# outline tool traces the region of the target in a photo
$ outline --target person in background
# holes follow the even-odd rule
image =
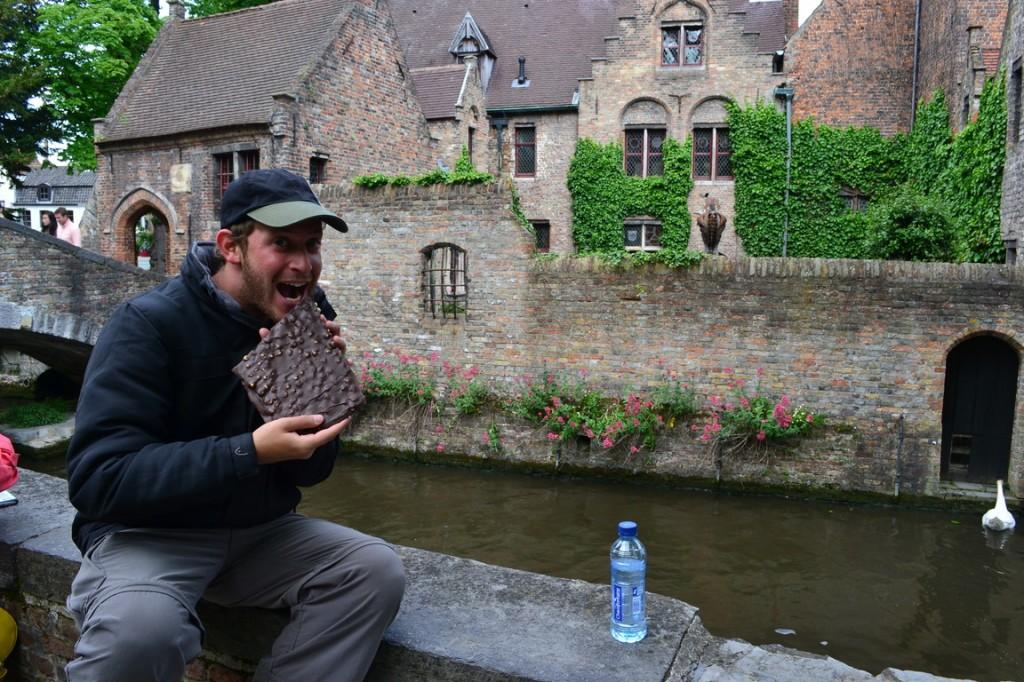
[[[242,174],[224,192],[216,241],[195,243],[182,265],[180,275],[116,308],[99,337],[87,367],[67,457],[68,493],[77,510],[72,536],[84,556],[67,605],[82,632],[66,670],[68,682],[178,681],[203,645],[203,626],[195,610],[200,597],[221,605],[290,609],[290,619],[257,669],[254,680],[357,682],[365,677],[384,633],[397,613],[405,587],[405,572],[397,552],[385,541],[336,524],[296,513],[300,490],[327,479],[336,461],[338,436],[348,419],[322,429],[323,415],[314,414],[263,421],[232,368],[290,311],[310,298],[319,305],[335,348],[345,350],[332,309],[317,284],[322,267],[321,244],[325,223],[344,233],[346,222],[322,206],[304,179],[283,169],[259,169]]]
[[[56,237],[68,242],[77,247],[81,247],[81,235],[80,230],[71,219],[66,208],[62,207],[57,208],[54,212],[57,224]]]
[[[40,211],[40,223],[42,232],[51,236],[56,236],[57,230],[57,222],[54,213],[47,210]]]

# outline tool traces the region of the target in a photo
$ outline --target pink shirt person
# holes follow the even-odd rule
[[[69,217],[65,208],[59,207],[54,212],[57,223],[56,237],[68,242],[77,247],[81,247],[81,231]]]

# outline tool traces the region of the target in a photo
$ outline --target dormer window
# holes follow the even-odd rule
[[[37,189],[37,201],[40,203],[49,203],[51,200],[52,194],[50,185],[44,183],[39,185]]]
[[[704,30],[702,24],[686,24],[682,25],[662,26],[662,51],[661,64],[668,67],[685,66],[701,66],[704,62]]]
[[[478,42],[472,38],[467,38],[462,40],[457,49],[457,54],[460,56],[476,54],[480,51]]]

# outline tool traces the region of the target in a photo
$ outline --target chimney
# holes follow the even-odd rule
[[[799,26],[799,0],[785,0],[784,6],[785,26],[785,38],[787,41],[793,37]]]
[[[169,17],[175,21],[180,21],[185,19],[186,13],[185,6],[183,0],[167,0]]]
[[[526,57],[521,55],[518,59],[519,71],[517,81],[521,85],[526,82],[525,65]]]

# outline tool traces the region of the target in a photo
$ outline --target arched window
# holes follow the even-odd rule
[[[664,174],[662,147],[667,135],[668,115],[664,107],[658,102],[651,100],[639,100],[629,105],[623,113],[622,120],[624,131],[623,147],[624,151],[624,168],[627,175],[639,177],[655,176]]]
[[[694,180],[733,180],[733,171],[731,161],[731,147],[727,122],[728,115],[725,106],[725,99],[709,99],[698,105],[692,113],[693,155],[692,164]]]
[[[467,255],[465,250],[453,244],[443,243],[433,245],[422,250],[422,290],[424,311],[430,313],[433,318],[465,318],[468,310],[468,298]]]

